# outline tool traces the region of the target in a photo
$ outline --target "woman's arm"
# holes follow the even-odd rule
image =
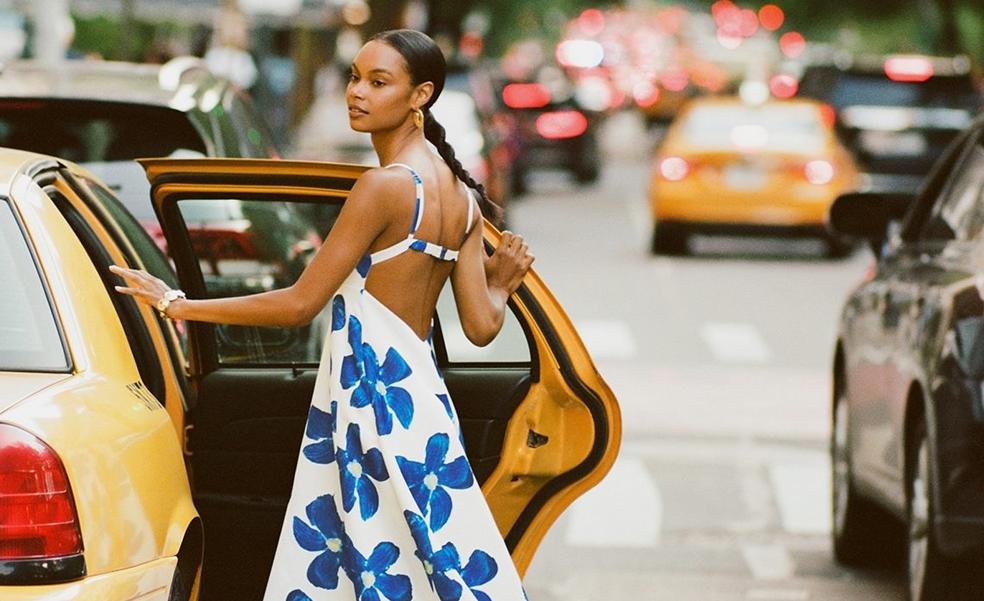
[[[457,307],[464,333],[473,344],[484,346],[490,343],[502,328],[508,298],[519,286],[534,260],[521,236],[504,231],[498,246],[490,258],[484,252],[481,221],[478,226],[474,227],[462,247],[451,278]]]
[[[372,243],[385,229],[391,218],[390,204],[384,199],[405,190],[409,181],[393,170],[373,169],[365,173],[358,179],[327,238],[294,284],[286,288],[246,296],[210,299],[174,300],[167,309],[168,316],[175,319],[242,325],[294,327],[308,324],[321,310],[366,253]],[[168,288],[161,280],[145,272],[114,266],[109,269],[126,280],[127,286],[116,286],[117,291],[133,296],[139,301],[154,307]]]

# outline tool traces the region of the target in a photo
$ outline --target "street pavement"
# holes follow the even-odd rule
[[[651,224],[647,209],[648,162],[655,139],[632,114],[612,118],[605,133],[606,165],[597,185],[577,187],[564,173],[542,172],[533,178],[530,194],[508,207],[511,227],[529,241],[539,271],[577,325],[600,370],[618,396],[623,412],[624,439],[620,456],[608,477],[571,507],[552,528],[526,575],[527,590],[532,601],[593,601],[613,599],[695,601],[904,600],[904,573],[847,571],[833,562],[829,543],[830,487],[826,442],[829,429],[829,368],[840,304],[873,260],[864,248],[841,262],[823,259],[821,242],[756,239],[698,238],[694,257],[656,258],[647,253]]]

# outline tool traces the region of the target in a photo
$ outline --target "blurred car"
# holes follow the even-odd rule
[[[696,233],[780,233],[791,235],[824,237],[833,256],[843,254],[849,247],[825,231],[824,224],[830,204],[839,193],[855,188],[858,173],[848,152],[836,141],[828,108],[814,101],[772,101],[753,106],[731,97],[706,97],[693,100],[670,126],[653,160],[650,187],[651,210],[654,222],[651,249],[654,254],[678,255],[687,253],[689,235]]]
[[[146,269],[195,298],[211,297],[220,283],[202,277],[217,248],[193,241],[184,214],[230,198],[275,207],[291,204],[341,205],[363,167],[336,164],[222,159],[152,160],[146,163],[177,273],[143,229],[98,178],[71,163],[36,154],[0,148],[0,284],[6,291],[0,298],[0,560],[0,599],[23,601],[62,599],[90,601],[259,599],[262,595],[281,529],[318,369],[318,355],[295,361],[283,349],[300,339],[297,328],[271,329],[189,322],[186,360],[172,321],[112,289],[123,282],[107,270],[110,264]],[[541,539],[562,510],[601,479],[613,463],[620,439],[618,406],[562,310],[533,271],[510,303],[502,333],[514,346],[512,355],[455,355],[445,332],[461,331],[456,312],[437,312],[433,337],[434,357],[455,402],[468,458],[521,574],[528,566]],[[488,225],[485,240],[494,246],[498,233]]]
[[[525,193],[527,175],[533,168],[550,168],[568,171],[578,183],[591,183],[599,178],[602,160],[597,137],[597,128],[601,120],[601,115],[580,106],[568,82],[561,80],[560,70],[556,75],[541,79],[537,78],[526,81],[498,81],[497,87],[504,106],[515,119],[518,147],[513,166],[513,188],[516,193]]]
[[[920,194],[873,192],[848,194],[837,199],[831,210],[831,224],[842,233],[867,238],[878,256],[877,265],[847,299],[841,314],[833,366],[833,412],[831,448],[833,488],[833,546],[837,560],[848,565],[870,565],[885,557],[908,552],[909,600],[928,601],[979,599],[984,586],[979,569],[984,543],[984,309],[984,120],[979,119],[950,147],[930,173]]]
[[[837,115],[837,130],[841,139],[854,155],[860,168],[866,175],[871,189],[915,192],[934,162],[958,133],[967,127],[982,105],[981,88],[966,57],[946,58],[911,55],[859,57],[842,68],[835,65],[815,65],[805,69],[799,88],[801,96],[816,98],[833,106]]]

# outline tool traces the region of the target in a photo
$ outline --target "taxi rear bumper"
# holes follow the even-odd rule
[[[0,586],[0,599],[7,601],[167,601],[170,585],[177,563],[177,557],[168,557],[125,569],[97,575],[92,575],[73,582],[49,585]]]

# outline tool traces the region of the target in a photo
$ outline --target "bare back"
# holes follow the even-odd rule
[[[366,290],[401,319],[422,339],[427,338],[439,295],[455,267],[455,256],[467,237],[476,233],[480,215],[469,192],[438,156],[425,161],[416,161],[416,167],[395,163],[388,167],[394,171],[401,171],[405,180],[391,187],[392,193],[381,199],[391,216],[390,223],[371,245],[369,251],[376,256],[366,282]],[[417,243],[406,250],[418,250],[422,252],[402,252],[402,243],[408,239],[407,231]],[[387,258],[389,248],[399,253]],[[421,185],[417,186],[415,176],[419,176]],[[425,243],[430,243],[428,252],[424,251]]]

